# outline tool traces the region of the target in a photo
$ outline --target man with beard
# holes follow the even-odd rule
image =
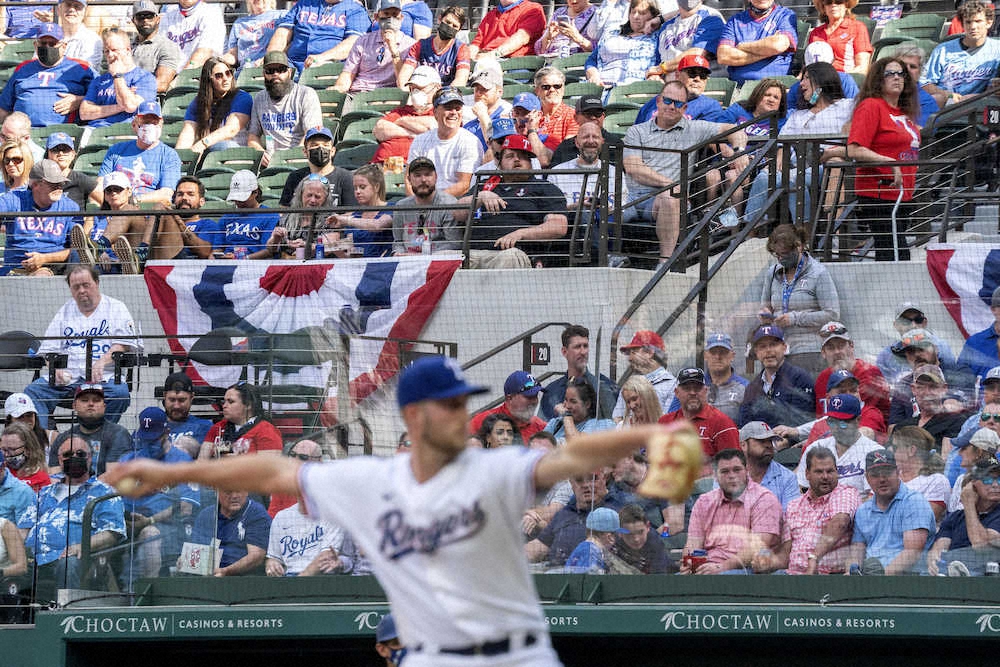
[[[674,393],[680,404],[680,409],[666,414],[659,419],[660,424],[669,424],[680,421],[687,421],[697,430],[703,451],[706,463],[722,450],[729,449],[738,449],[740,445],[740,433],[732,420],[719,410],[709,405],[707,400],[708,390],[704,371],[699,368],[686,368],[679,372]]]
[[[950,389],[965,392],[968,397],[972,395],[975,379],[969,369],[946,363],[939,353],[938,339],[926,329],[916,328],[902,334],[900,341],[892,346],[892,352],[897,356],[903,357],[913,371],[898,377],[892,388],[888,424],[896,424],[917,414],[918,409],[913,391],[914,375],[916,367],[927,365],[937,366]]]
[[[794,11],[777,4],[774,0],[747,0],[745,10],[731,16],[724,26],[718,43],[717,58],[719,64],[728,66],[728,78],[740,84],[748,80],[757,80],[788,74],[797,46],[797,20]]]
[[[754,572],[763,573],[783,569],[789,574],[836,574],[846,572],[845,562],[853,531],[853,518],[860,504],[859,496],[854,488],[839,484],[835,458],[832,452],[824,448],[814,448],[806,457],[806,476],[809,483],[808,491],[791,502],[786,508],[782,530],[782,545],[773,553],[761,553],[753,558]]]
[[[155,101],[157,97],[157,82],[152,74],[137,66],[133,59],[131,46],[128,36],[123,32],[106,32],[103,38],[105,58],[107,62],[107,71],[93,79],[88,88],[86,96],[80,106],[80,119],[93,127],[101,127],[121,122],[131,121],[142,101]]]
[[[157,83],[157,92],[162,95],[167,91],[181,68],[184,58],[178,46],[159,32],[161,18],[156,4],[151,0],[136,0],[133,5],[132,21],[137,31],[137,36],[132,48],[133,58],[138,66],[154,75]]]
[[[199,179],[193,176],[183,176],[177,184],[173,197],[173,208],[164,210],[174,210],[173,215],[160,215],[155,236],[151,244],[150,259],[207,259],[211,256],[212,248],[219,231],[217,221],[200,218],[199,210],[205,205],[204,186]]]
[[[433,67],[422,65],[415,68],[409,80],[404,86],[410,92],[406,104],[392,109],[379,119],[373,129],[373,136],[380,143],[371,162],[385,166],[390,157],[402,164],[406,160],[414,138],[437,127],[432,101],[435,93],[441,88],[441,79],[439,74]]]
[[[274,151],[301,146],[309,129],[317,129],[323,126],[321,108],[316,91],[293,81],[293,70],[285,53],[281,51],[269,51],[264,57],[262,63],[265,88],[254,95],[247,141],[248,146],[264,152],[260,168],[266,168]],[[265,141],[270,136],[270,142]]]
[[[608,197],[609,210],[614,208],[614,196],[615,166],[609,164],[607,181],[603,183],[597,174],[552,174],[548,179],[566,195],[566,206],[569,211],[576,211],[580,198],[584,199],[584,219],[581,224],[587,224],[595,192],[601,197]],[[600,157],[605,141],[602,128],[596,123],[587,122],[581,125],[573,141],[578,153],[578,157],[551,167],[556,170],[600,170],[602,165]],[[627,187],[623,180],[622,185],[622,202],[630,201]],[[597,242],[595,226],[593,242]],[[596,96],[588,99],[600,101]],[[623,218],[628,219],[628,215],[623,213]],[[586,96],[579,98],[585,101]],[[598,206],[597,213],[601,212]]]
[[[753,335],[751,351],[763,368],[760,374],[747,386],[740,410],[738,424],[745,424],[751,421],[763,421],[769,424],[796,425],[808,421],[814,413],[813,379],[805,370],[786,362],[787,347],[782,329],[775,325],[765,325],[758,328]]]
[[[166,204],[170,201],[182,171],[181,159],[175,150],[161,142],[163,115],[159,104],[155,100],[141,102],[131,123],[137,139],[116,143],[108,149],[98,174],[101,178],[113,172],[123,172],[128,178],[132,188],[134,204],[159,203]]]
[[[604,143],[608,144],[612,154],[622,142],[623,135],[606,131],[603,126],[606,115],[606,110],[600,95],[586,94],[579,97],[575,103],[575,119],[580,128],[587,124],[594,124],[600,132]],[[569,136],[560,143],[553,153],[551,163],[557,165],[570,161],[577,157],[580,151],[574,136]]]
[[[916,414],[892,425],[890,431],[903,426],[919,426],[933,436],[939,452],[950,449],[949,440],[958,435],[966,419],[965,413],[951,412],[945,402],[949,387],[946,378],[938,366],[927,364],[916,366],[912,374],[911,390],[916,406]]]
[[[336,198],[332,202],[328,196],[327,204],[331,207],[339,205],[358,205],[354,193],[352,171],[333,165],[333,157],[336,151],[333,142],[333,134],[325,127],[307,129],[303,145],[303,152],[308,161],[308,165],[290,172],[286,180],[279,203],[282,206],[290,206],[296,189],[303,179],[313,174],[326,177],[329,194]]]
[[[612,471],[612,481],[608,487],[608,497],[611,503],[617,506],[623,506],[629,504],[640,507],[644,513],[644,517],[652,526],[658,530],[666,520],[666,512],[668,505],[666,501],[638,495],[638,487],[645,478],[648,471],[648,460],[642,452],[635,452],[618,460]]]
[[[420,209],[424,206],[441,206],[457,203],[456,199],[445,192],[437,191],[437,175],[434,163],[426,158],[417,158],[408,165],[407,180],[413,195],[397,202],[393,210],[393,253],[397,255],[418,254],[424,252],[424,243],[428,244],[428,252],[462,250],[462,231],[455,222],[453,211],[444,209]]]
[[[783,510],[802,494],[795,473],[774,460],[776,449],[776,441],[781,437],[764,422],[756,421],[745,425],[739,430],[740,445],[746,456],[748,473],[751,479],[768,489],[779,499]]]
[[[698,498],[693,507],[688,527],[688,536],[680,570],[680,574],[717,574],[729,571],[745,571],[754,556],[763,548],[772,549],[777,546],[780,533],[781,505],[773,493],[749,478],[744,453],[738,449],[723,449],[712,460],[718,487]],[[708,552],[704,562],[691,561],[692,552],[700,550]]]
[[[525,445],[532,436],[545,428],[546,422],[535,416],[539,400],[538,396],[542,388],[532,375],[524,371],[515,371],[509,375],[504,384],[504,403],[496,408],[479,413],[469,423],[469,433],[474,434],[478,432],[484,420],[491,414],[503,414],[512,418],[515,426],[514,445]]]
[[[805,473],[805,460],[811,450],[817,448],[826,448],[836,455],[836,462],[840,483],[855,488],[865,498],[871,491],[865,477],[865,465],[866,457],[870,452],[883,450],[882,446],[861,434],[859,427],[859,417],[861,413],[860,400],[849,394],[839,394],[828,399],[826,417],[832,436],[818,440],[807,447],[797,469],[799,487],[809,486]]]
[[[92,473],[99,476],[105,473],[109,464],[115,464],[130,448],[131,439],[127,430],[123,427],[107,418],[105,392],[101,384],[82,384],[76,391],[73,403],[73,408],[76,418],[70,429],[59,434],[53,442],[48,454],[49,475],[59,472],[61,463],[58,457],[59,445],[70,438],[87,440],[92,456]]]
[[[471,119],[462,126],[474,135],[479,141],[484,151],[489,148],[488,141],[491,137],[491,132],[495,121],[501,118],[510,118],[512,109],[511,104],[503,99],[503,78],[501,72],[497,69],[484,67],[471,79],[469,84],[473,89],[473,105],[466,110],[471,114]]]
[[[163,386],[163,406],[167,416],[169,432],[168,438],[171,445],[176,446],[181,446],[187,451],[179,442],[182,438],[188,438],[194,440],[196,444],[195,451],[196,453],[212,425],[212,421],[194,416],[190,412],[194,396],[194,388],[192,380],[186,373],[176,372],[168,375]]]
[[[455,89],[449,87],[438,90],[433,99],[434,115],[438,127],[419,135],[412,142],[408,155],[407,164],[419,157],[428,157],[438,168],[439,188],[457,198],[468,191],[472,182],[472,174],[483,159],[483,149],[474,135],[462,127],[462,111],[464,104],[461,94]]]
[[[824,340],[820,352],[827,364],[827,368],[820,372],[815,382],[816,416],[822,416],[825,412],[825,405],[828,384],[832,373],[839,370],[849,371],[858,382],[861,399],[866,407],[870,406],[879,410],[886,420],[889,415],[889,386],[878,367],[855,356],[855,346],[845,325],[839,322],[828,322],[819,331]]]

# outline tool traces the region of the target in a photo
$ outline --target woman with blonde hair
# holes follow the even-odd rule
[[[625,415],[619,427],[625,428],[641,424],[649,424],[656,423],[663,413],[659,399],[651,382],[644,375],[633,375],[622,385],[621,392],[622,398],[625,404]]]
[[[35,432],[27,423],[20,421],[12,421],[5,426],[0,441],[0,451],[3,457],[3,463],[14,476],[26,483],[36,492],[51,482],[45,464],[45,456],[43,444],[39,440]]]
[[[935,447],[935,439],[929,432],[918,426],[903,426],[894,430],[889,445],[894,452],[897,468],[902,482],[925,497],[935,514],[935,520],[939,525],[945,514],[948,501],[952,490],[949,481],[942,473],[944,469],[944,461]]]
[[[26,188],[28,184],[30,172],[35,163],[31,152],[27,145],[17,140],[3,142],[0,146],[0,167],[2,167],[3,187],[0,193]]]
[[[854,18],[852,11],[858,4],[858,0],[812,0],[819,16],[826,21],[810,31],[808,38],[808,43],[820,41],[827,42],[831,47],[834,55],[833,66],[838,72],[866,74],[871,59],[873,50],[867,28],[862,22]]]

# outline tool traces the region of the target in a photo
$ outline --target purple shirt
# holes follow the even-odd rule
[[[396,87],[396,73],[391,55],[385,45],[380,30],[362,35],[357,39],[344,63],[344,71],[353,74],[353,81],[350,87],[350,92],[365,92],[385,87]],[[410,48],[415,42],[412,38],[400,33],[398,43],[398,51],[401,59],[405,59]]]

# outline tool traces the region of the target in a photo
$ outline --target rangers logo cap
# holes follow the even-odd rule
[[[138,440],[148,442],[152,442],[161,438],[169,429],[167,422],[167,415],[163,409],[156,407],[148,407],[141,412],[138,419],[139,427],[133,436]]]
[[[436,355],[423,357],[415,361],[401,372],[397,389],[397,401],[400,408],[426,400],[440,400],[460,396],[484,393],[488,391],[487,387],[470,384],[465,377],[457,361],[451,358]]]

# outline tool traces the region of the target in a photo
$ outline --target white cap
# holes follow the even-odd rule
[[[231,181],[230,190],[226,200],[244,202],[258,189],[258,182],[256,176],[250,170],[239,170],[233,174]]]
[[[122,172],[116,172],[112,172],[103,177],[103,189],[106,189],[110,187],[119,187],[123,189],[127,189],[131,188],[131,184],[127,175]]]
[[[832,63],[834,60],[834,53],[829,43],[822,41],[816,41],[809,44],[804,51],[804,65],[809,65],[818,62]]]
[[[4,405],[5,414],[11,418],[16,419],[28,413],[37,413],[37,410],[31,398],[27,395],[23,393],[14,393],[7,398]]]
[[[421,88],[433,83],[442,84],[439,72],[430,66],[422,65],[415,68],[406,86],[415,85]]]

